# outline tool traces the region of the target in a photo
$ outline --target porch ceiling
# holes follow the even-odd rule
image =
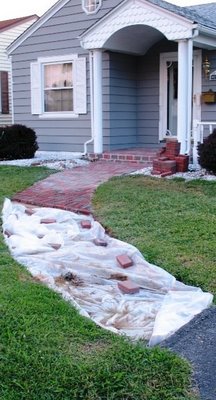
[[[146,53],[153,45],[164,37],[162,33],[155,29],[149,26],[143,25],[132,25],[119,30],[115,33],[105,42],[104,47],[105,49],[113,51],[121,52],[138,55],[142,55]]]

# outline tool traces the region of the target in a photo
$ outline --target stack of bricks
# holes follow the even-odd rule
[[[118,288],[125,294],[134,294],[139,292],[140,288],[137,284],[129,279],[128,279],[121,282],[118,282]],[[130,267],[133,266],[133,260],[126,254],[122,254],[118,256],[117,255],[116,259],[121,268],[123,268],[125,269]]]
[[[153,166],[152,175],[160,175],[164,177],[171,175],[177,172],[186,172],[188,169],[189,156],[185,155],[179,155],[180,149],[180,143],[175,139],[167,139],[166,143],[166,147],[162,148],[158,154],[157,153],[157,158],[153,160]]]

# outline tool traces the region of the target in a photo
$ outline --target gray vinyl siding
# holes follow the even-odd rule
[[[139,78],[138,85],[138,91],[137,122],[137,139],[140,147],[148,147],[157,146],[159,142],[159,134],[158,136],[159,128],[159,61],[159,54],[150,57],[144,56],[140,58]]]
[[[110,148],[113,149],[135,147],[137,143],[137,68],[137,57],[116,53],[110,53]]]
[[[145,56],[135,56],[117,53],[110,53],[110,145],[112,149],[136,147],[155,148],[160,146],[159,139],[159,62],[160,52],[177,51],[177,44],[165,40],[160,41],[162,42],[156,44]]]
[[[40,150],[50,150],[83,151],[83,143],[91,138],[90,94],[88,53],[80,47],[78,36],[79,36],[114,7],[119,4],[122,0],[103,0],[103,5],[99,12],[94,15],[86,15],[82,9],[80,0],[71,0],[61,9],[20,45],[13,53],[14,108],[14,115],[15,123],[20,123],[31,127],[36,130]],[[75,54],[86,57],[87,61],[87,115],[81,115],[77,118],[65,119],[43,119],[31,114],[30,64],[31,62],[35,61],[40,57],[57,56],[67,54]],[[103,114],[104,150],[109,149],[110,142],[109,135],[109,69],[109,56],[104,52],[103,59],[103,99],[104,109]],[[88,150],[92,151],[92,146],[88,146]]]

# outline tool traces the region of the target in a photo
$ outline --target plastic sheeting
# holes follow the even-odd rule
[[[27,215],[28,208],[21,204],[13,203],[6,198],[2,211],[3,229],[5,240],[10,249],[12,255],[18,262],[27,267],[31,274],[37,279],[63,295],[64,298],[72,302],[78,309],[81,314],[92,319],[97,324],[116,333],[124,334],[134,339],[146,339],[151,346],[157,344],[169,336],[200,312],[211,304],[213,297],[210,293],[203,293],[201,289],[185,285],[179,282],[170,274],[164,270],[146,261],[138,250],[133,246],[108,236],[101,225],[91,217],[51,208],[41,208],[33,207],[34,214]],[[131,294],[124,294],[118,287],[118,282],[129,278],[140,287],[139,293]],[[123,254],[128,255],[133,261],[133,266],[124,269],[118,264],[116,257]],[[97,238],[108,242],[106,247],[96,246],[93,241]],[[82,220],[90,220],[91,228],[86,230],[80,225]],[[56,220],[51,223],[42,223],[44,218]]]

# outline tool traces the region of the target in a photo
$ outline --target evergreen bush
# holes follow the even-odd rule
[[[14,124],[10,126],[0,127],[0,159],[7,160],[33,158],[38,148],[37,139],[36,134],[34,130],[23,125]]]
[[[204,139],[203,143],[198,145],[198,149],[199,161],[200,166],[206,169],[206,170],[215,174],[216,172],[216,129],[214,129],[212,134],[211,134],[206,138]]]

